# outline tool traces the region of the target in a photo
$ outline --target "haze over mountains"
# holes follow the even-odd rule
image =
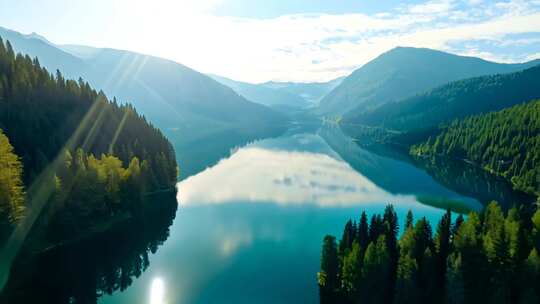
[[[252,84],[233,80],[225,77],[214,75],[208,75],[213,79],[231,88],[237,93],[251,101],[265,105],[270,107],[279,108],[303,109],[310,105],[306,100],[299,95],[287,92],[287,91],[270,88],[263,85]]]
[[[270,88],[295,94],[300,96],[306,100],[314,105],[318,105],[321,99],[341,83],[345,77],[341,77],[325,82],[314,82],[310,83],[306,82],[277,82],[271,81],[263,83],[260,85]]]
[[[339,85],[321,100],[320,105],[316,112],[321,115],[340,116],[352,110],[360,112],[374,108],[388,102],[400,100],[453,81],[478,76],[519,71],[540,63],[538,60],[520,64],[504,64],[487,61],[479,58],[460,56],[434,50],[421,48],[397,47],[383,54],[356,70]]]
[[[397,102],[387,103],[372,111],[357,113],[351,113],[345,117],[345,122],[365,125],[376,126],[399,131],[406,131],[436,127],[442,123],[446,123],[455,119],[481,113],[496,111],[540,98],[540,64],[519,72],[484,76],[455,81],[418,95]]]
[[[252,128],[271,126],[286,123],[284,116],[264,106],[249,101],[232,90],[207,76],[175,62],[169,60],[127,51],[79,46],[56,46],[37,34],[25,35],[0,27],[0,36],[5,40],[9,40],[15,50],[39,59],[40,63],[51,71],[59,69],[65,77],[76,79],[81,77],[90,82],[92,86],[103,91],[110,96],[115,96],[123,102],[130,102],[153,123],[167,132],[182,130],[182,137],[186,139],[191,136],[198,137],[232,128],[248,125]]]
[[[24,35],[14,31],[0,28],[0,36],[11,42],[15,50],[39,58],[40,63],[51,71],[59,69],[66,77],[76,79],[81,77],[110,96],[115,96],[123,102],[130,102],[153,123],[165,131],[169,136],[181,138],[183,143],[210,136],[219,136],[228,130],[248,129],[260,130],[286,124],[288,114],[304,112],[324,116],[345,117],[345,122],[382,126],[391,123],[395,128],[401,120],[393,114],[408,108],[415,113],[408,113],[407,121],[416,121],[411,116],[419,117],[436,108],[442,111],[441,102],[430,101],[434,94],[449,92],[462,96],[454,87],[429,93],[432,89],[459,80],[488,75],[512,73],[540,64],[540,60],[517,64],[503,64],[472,57],[461,56],[424,48],[398,47],[387,52],[361,67],[346,77],[319,83],[268,82],[260,84],[242,82],[215,75],[208,76],[173,61],[128,51],[75,45],[55,45],[37,34]],[[407,106],[400,101],[415,99],[420,106]],[[461,107],[467,107],[472,101],[468,99]],[[462,109],[461,114],[468,114],[467,109]],[[497,82],[507,78],[498,77]],[[493,105],[493,109],[501,108]]]
[[[318,106],[321,99],[332,90],[341,83],[344,77],[342,77],[326,82],[301,83],[297,82],[275,82],[271,81],[259,84],[254,84],[237,81],[224,77],[216,75],[208,75],[217,81],[231,88],[249,100],[255,102],[271,107],[276,110],[286,113],[290,111],[295,111],[302,109],[312,108]]]

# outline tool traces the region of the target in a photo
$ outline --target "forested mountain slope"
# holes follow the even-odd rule
[[[485,168],[490,171],[503,176],[511,181],[515,187],[526,192],[540,194],[540,99],[524,104],[518,105],[501,111],[475,116],[462,120],[457,120],[442,130],[440,134],[412,148],[412,152],[417,155],[438,154],[469,160]]]
[[[35,59],[15,53],[9,42],[0,42],[0,127],[10,143],[2,139],[2,151],[10,151],[9,145],[22,162],[24,174],[22,178],[27,192],[25,205],[32,206],[33,216],[40,215],[40,207],[47,206],[46,224],[50,228],[55,227],[55,236],[74,233],[94,222],[134,208],[145,193],[165,189],[172,189],[176,183],[177,167],[173,148],[161,132],[139,115],[131,105],[119,105],[115,100],[109,101],[105,95],[92,89],[89,84],[83,81],[66,80],[61,73],[51,74]],[[11,177],[11,186],[18,183],[12,179],[21,178],[20,173]],[[6,163],[16,167],[13,156],[8,156],[12,159]],[[8,218],[20,218],[16,216],[8,214]]]
[[[286,119],[281,115],[264,106],[251,102],[240,96],[231,89],[198,72],[178,63],[169,60],[122,50],[103,49],[81,46],[58,46],[32,36],[25,36],[16,32],[0,28],[0,36],[9,37],[14,49],[40,59],[40,63],[51,71],[59,69],[70,79],[84,78],[94,87],[105,92],[108,96],[115,96],[123,101],[132,103],[136,109],[170,136],[177,136],[186,141],[229,128],[248,125],[252,128],[267,128],[286,123]]]
[[[476,114],[499,110],[535,99],[540,98],[540,65],[515,73],[491,75],[456,81],[399,102],[388,103],[374,110],[357,115],[352,115],[345,117],[343,124],[376,126],[401,132],[437,127],[441,123],[449,122],[454,119]]]
[[[317,113],[324,115],[342,115],[350,111],[352,116],[357,116],[365,111],[390,102],[394,102],[456,80],[485,75],[515,72],[532,66],[540,62],[534,61],[522,64],[501,64],[487,61],[477,58],[460,56],[430,49],[403,47],[398,47],[383,54],[356,70],[322,100]]]

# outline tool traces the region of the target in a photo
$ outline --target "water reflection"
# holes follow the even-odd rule
[[[150,198],[144,211],[134,216],[130,221],[119,224],[112,229],[100,235],[96,235],[90,239],[47,250],[37,255],[25,251],[20,254],[12,268],[10,279],[0,298],[0,303],[97,303],[99,297],[118,291],[126,290],[150,265],[149,256],[157,251],[158,247],[164,243],[169,234],[169,227],[172,223],[178,206],[174,194],[160,194]]]
[[[424,202],[460,202],[461,212],[479,208],[479,204],[473,199],[459,195],[437,184],[429,175],[409,164],[403,164],[399,161],[383,159],[366,151],[362,151],[362,166],[356,166],[362,168],[377,168],[381,170],[356,170],[329,146],[325,140],[317,134],[302,133],[288,135],[283,137],[255,142],[240,149],[230,157],[222,160],[216,165],[194,176],[188,178],[179,184],[178,197],[183,206],[238,202],[271,202],[285,205],[310,203],[322,207],[348,206],[378,202],[391,203],[409,207],[416,206],[420,200],[416,197],[421,196]],[[380,180],[373,174],[365,177],[364,172],[381,174],[387,174],[395,184],[414,183],[419,191],[412,191],[408,188],[400,188],[392,193],[375,184],[372,180]],[[385,166],[391,168],[401,168],[400,174],[384,169]]]
[[[341,235],[343,225],[348,218],[358,219],[363,209],[369,214],[380,213],[388,203],[393,203],[403,225],[406,211],[413,209],[417,217],[425,216],[432,223],[438,221],[446,208],[461,204],[461,211],[480,208],[480,203],[475,199],[446,188],[425,172],[410,163],[381,156],[362,149],[334,129],[308,130],[297,128],[280,137],[256,141],[223,154],[225,158],[216,163],[214,158],[209,160],[210,167],[179,182],[178,198],[181,208],[166,245],[151,260],[151,266],[128,290],[101,298],[100,302],[106,304],[133,303],[146,296],[155,279],[160,278],[166,283],[165,300],[170,303],[316,303],[318,298],[315,272],[319,270],[321,241],[325,234]]]
[[[208,134],[201,132],[194,137],[186,137],[183,132],[179,132],[167,131],[167,135],[173,143],[175,148],[177,160],[181,167],[180,178],[182,179],[198,173],[209,167],[214,165],[222,158],[229,155],[233,150],[257,139],[272,137],[280,135],[285,131],[283,127],[276,127],[274,128],[267,128],[263,130],[250,130],[234,128],[216,131]]]
[[[414,160],[416,165],[425,170],[439,182],[447,187],[451,188],[462,194],[475,197],[485,205],[494,200],[500,203],[502,207],[507,209],[515,205],[526,204],[530,204],[534,202],[536,197],[523,192],[514,190],[511,184],[506,180],[493,175],[486,171],[465,162],[437,157],[425,159],[418,159]]]
[[[150,304],[165,304],[165,286],[163,281],[161,278],[157,277],[157,278],[153,279],[151,286],[150,295]]]
[[[502,206],[507,208],[515,204],[525,204],[534,201],[534,197],[513,189],[510,183],[487,172],[464,162],[441,157],[424,159],[414,159],[402,151],[381,145],[370,145],[369,151],[344,134],[339,127],[329,125],[320,129],[319,133],[332,148],[336,152],[356,170],[362,173],[379,186],[392,193],[414,193],[420,202],[440,208],[451,206],[454,211],[464,212],[474,206],[473,209],[477,209],[493,200],[498,201]],[[467,197],[475,199],[472,203]]]
[[[29,303],[38,302],[65,303],[71,301],[110,304],[137,303],[317,303],[318,297],[315,273],[319,270],[321,241],[325,234],[340,235],[345,220],[358,218],[364,209],[368,214],[381,213],[388,203],[393,203],[403,226],[406,211],[413,209],[416,217],[424,216],[434,224],[448,207],[463,212],[482,207],[475,192],[461,192],[451,183],[442,182],[445,170],[435,173],[427,166],[427,172],[408,162],[376,154],[361,148],[335,128],[308,130],[298,127],[280,137],[260,140],[235,149],[243,140],[222,138],[215,151],[210,143],[205,140],[186,152],[198,164],[182,172],[186,178],[179,183],[178,199],[180,206],[177,219],[169,231],[177,206],[174,197],[170,208],[156,213],[146,213],[135,224],[116,229],[104,236],[76,246],[48,253],[35,260],[20,259],[13,271],[9,292],[0,302],[13,303]],[[447,180],[458,179],[463,186],[470,181],[459,179],[460,175],[448,175]],[[157,250],[166,238],[166,243]]]

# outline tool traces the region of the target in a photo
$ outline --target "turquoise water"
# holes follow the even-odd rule
[[[303,130],[291,131],[279,137],[255,141],[228,152],[221,160],[202,171],[183,179],[178,185],[178,210],[167,241],[149,259],[149,268],[125,290],[101,297],[99,303],[316,303],[318,299],[316,280],[319,263],[321,241],[325,234],[341,235],[342,226],[348,218],[358,219],[363,209],[370,214],[382,211],[389,202],[394,205],[402,220],[409,209],[413,210],[417,218],[423,216],[436,223],[445,210],[424,204],[419,201],[456,202],[469,209],[477,209],[482,207],[476,199],[464,196],[444,187],[425,172],[408,163],[377,155],[360,148],[336,129],[328,128],[308,131]]]

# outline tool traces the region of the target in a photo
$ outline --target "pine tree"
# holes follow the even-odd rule
[[[436,266],[434,278],[435,284],[435,291],[438,292],[434,296],[437,301],[443,301],[446,295],[444,294],[446,282],[447,259],[450,252],[450,244],[451,214],[448,209],[437,225],[437,229],[435,238],[436,254]]]
[[[360,248],[358,242],[354,242],[351,251],[346,254],[343,260],[341,274],[342,282],[342,286],[347,294],[352,295],[356,294],[360,286],[362,261],[362,256]]]
[[[365,251],[367,248],[369,240],[369,229],[367,217],[367,216],[364,210],[361,215],[358,227],[358,235],[357,237],[361,250]]]
[[[23,216],[24,210],[24,196],[22,180],[22,166],[20,161],[9,141],[1,129],[0,130],[0,222],[3,218],[7,218],[11,223],[18,221]]]
[[[406,229],[414,227],[413,226],[413,217],[412,210],[409,209],[406,216],[406,220],[405,227]]]
[[[339,270],[339,266],[337,248],[335,237],[328,235],[324,237],[321,261],[321,270],[318,274],[318,282],[320,293],[320,303],[331,303],[336,296],[336,290],[339,286],[339,281],[338,276]]]

